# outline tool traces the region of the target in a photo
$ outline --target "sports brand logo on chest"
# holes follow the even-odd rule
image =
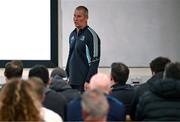
[[[73,35],[70,39],[70,43],[73,44],[75,40],[75,37]]]
[[[83,35],[81,36],[80,36],[79,40],[84,41],[85,40],[85,36]]]

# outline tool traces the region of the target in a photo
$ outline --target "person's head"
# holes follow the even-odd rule
[[[111,92],[111,81],[109,77],[105,74],[99,73],[96,74],[91,78],[89,83],[88,86],[87,90],[88,90],[91,89],[89,90],[95,89],[99,89],[105,93],[108,94]]]
[[[168,78],[178,80],[180,80],[180,63],[178,62],[174,63],[170,63],[166,65],[164,73],[164,78]]]
[[[170,59],[169,59],[165,57],[158,57],[156,58],[150,62],[150,67],[153,75],[159,73],[159,72],[163,72],[165,68],[166,65],[171,62]]]
[[[37,94],[37,98],[38,97],[40,102],[42,102],[44,98],[44,84],[42,80],[40,78],[36,77],[31,77],[31,79],[30,77],[28,81],[32,87],[33,91]]]
[[[0,93],[0,121],[40,121],[41,119],[40,110],[41,106],[40,102],[36,100],[36,96],[33,91],[31,86],[27,81],[19,79],[11,79],[2,89],[2,90]]]
[[[84,6],[80,6],[76,7],[76,8],[74,12],[74,15],[73,20],[76,28],[79,29],[83,29],[86,25],[87,27],[88,13],[88,9]]]
[[[97,89],[92,89],[94,90],[91,90],[84,92],[83,96],[82,94],[82,99],[81,103],[82,107],[82,111],[83,117],[85,121],[106,121],[107,117],[108,109],[109,109],[109,105],[107,100],[104,94],[104,93]]]
[[[7,62],[5,66],[5,69],[4,74],[7,80],[11,79],[12,78],[21,78],[22,77],[23,69],[23,63],[21,61],[17,60],[12,60],[14,61]]]
[[[54,69],[53,69],[50,75],[51,78],[54,78],[56,76],[60,77],[65,80],[67,77],[66,71],[59,67],[58,67]]]
[[[121,63],[117,63],[119,62],[115,63],[112,63],[111,68],[111,79],[117,84],[122,84],[122,85],[126,84],[127,79],[128,81],[129,73],[129,69],[125,64]]]
[[[49,81],[49,73],[47,68],[43,65],[36,65],[32,67],[29,72],[29,78],[34,77],[38,77],[43,81],[44,85],[48,85]]]

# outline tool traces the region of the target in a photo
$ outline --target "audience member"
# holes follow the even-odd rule
[[[33,67],[32,67],[29,72],[29,78],[33,77],[37,77],[41,78],[42,82],[43,80],[44,86],[45,97],[42,103],[44,107],[45,107],[59,114],[63,119],[63,120],[65,119],[66,107],[66,103],[67,103],[66,99],[62,94],[58,93],[57,93],[54,91],[48,88],[48,86],[50,82],[48,69],[45,66],[41,65],[37,65]]]
[[[40,102],[42,102],[44,98],[44,85],[43,81],[39,78],[35,77],[31,77],[29,80],[29,84],[30,83],[38,98]],[[62,119],[58,114],[51,110],[44,107],[42,107],[41,110],[41,115],[44,119],[45,122],[62,122]]]
[[[145,92],[149,90],[149,86],[157,80],[162,79],[163,77],[163,72],[166,65],[171,62],[170,59],[169,59],[165,57],[159,57],[155,58],[155,59],[151,61],[150,65],[151,73],[152,71],[152,76],[148,81],[143,84],[140,85],[135,91],[135,97],[134,95],[133,100],[131,106],[131,111],[130,116],[132,120],[135,120],[135,117],[136,107],[138,103],[139,99]]]
[[[6,77],[6,82],[9,82],[7,81],[13,78],[21,78],[22,77],[23,69],[23,63],[21,61],[17,60],[12,60],[14,61],[7,62],[5,66],[4,76]]]
[[[136,120],[151,121],[180,121],[180,63],[171,63],[167,65],[164,72],[164,77],[163,79],[159,79],[155,82],[153,82],[150,84],[149,85],[149,91],[143,94],[137,106]]]
[[[36,97],[34,93],[30,84],[26,81],[19,79],[11,79],[13,80],[9,80],[9,82],[3,87],[1,92],[0,93],[0,121],[41,121],[43,120],[41,117],[40,112],[41,106],[40,102],[36,100]]]
[[[128,84],[125,83],[127,82],[129,75],[129,69],[125,64],[121,63],[112,63],[111,68],[111,80],[113,81],[114,85],[112,87],[112,96],[113,96],[119,100],[119,101],[123,102],[126,107],[126,114],[130,114],[130,107],[132,100],[133,97],[135,92],[134,87]]]
[[[109,107],[108,101],[107,100],[103,92],[97,89],[93,89],[95,90],[90,90],[85,92],[82,96],[82,102],[81,100],[82,110],[82,114],[85,122],[106,122],[107,120],[107,115]]]
[[[52,71],[50,76],[51,78],[51,83],[49,88],[54,90],[58,93],[62,93],[66,98],[68,102],[69,102],[74,99],[79,97],[81,94],[79,90],[73,89],[71,87],[67,82],[67,78],[66,73],[62,68],[58,67],[56,68]]]
[[[107,75],[98,73],[100,74],[98,74],[94,75],[91,79],[89,84],[88,85],[87,90],[99,89],[99,90],[103,91],[104,95],[105,93],[110,107],[108,114],[108,121],[124,121],[125,119],[125,108],[123,104],[118,100],[112,96],[109,96],[110,91],[111,93],[111,89],[110,87],[111,83],[110,79]],[[83,121],[82,114],[81,102],[81,98],[79,98],[72,101],[68,104],[67,111],[67,120],[70,121]]]

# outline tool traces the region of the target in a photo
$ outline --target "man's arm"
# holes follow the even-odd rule
[[[95,74],[97,73],[98,68],[100,60],[100,40],[98,36],[93,30],[89,28],[90,31],[92,35],[90,41],[89,39],[89,44],[87,45],[87,49],[85,50],[89,50],[85,52],[88,54],[89,51],[89,56],[88,55],[87,55],[89,65],[89,70],[86,78],[86,82],[89,82],[91,77]],[[88,57],[89,57],[90,57],[89,59]]]

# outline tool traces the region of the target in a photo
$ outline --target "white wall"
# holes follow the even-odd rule
[[[148,67],[150,61],[154,58],[158,56],[164,56],[169,58],[174,61],[180,61],[180,47],[179,49],[180,41],[180,5],[180,0],[61,0],[62,18],[62,44],[63,46],[62,63],[65,67],[68,54],[68,38],[70,33],[74,28],[73,22],[72,20],[75,7],[79,5],[84,5],[88,7],[89,11],[89,25],[97,32],[101,39],[101,59],[100,66],[110,66],[112,62],[117,61],[123,62],[132,67]]]

